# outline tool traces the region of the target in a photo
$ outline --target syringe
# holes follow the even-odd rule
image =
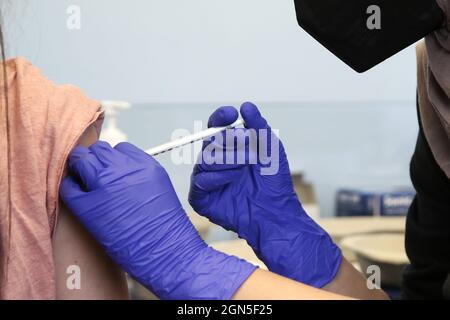
[[[227,126],[210,128],[206,130],[186,136],[164,144],[150,149],[146,150],[146,153],[151,154],[149,155],[155,156],[172,150],[192,143],[198,141],[211,137],[225,130],[234,128],[239,126],[244,125],[244,120],[240,118],[232,124]]]

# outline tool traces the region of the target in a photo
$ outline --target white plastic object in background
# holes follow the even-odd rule
[[[123,101],[107,101],[102,101],[101,104],[106,116],[106,126],[102,130],[101,134],[100,139],[109,143],[113,146],[121,142],[127,141],[128,139],[127,135],[122,131],[119,128],[117,124],[118,120],[118,115],[122,110],[131,109],[131,103]]]

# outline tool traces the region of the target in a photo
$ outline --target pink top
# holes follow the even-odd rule
[[[70,85],[57,86],[42,75],[40,71],[22,57],[6,61],[7,81],[7,94],[8,104],[6,109],[4,90],[0,90],[1,105],[0,116],[0,189],[0,299],[55,299],[55,272],[51,240],[58,213],[58,191],[68,155],[86,129],[100,119],[101,113],[99,103],[88,98],[78,89]],[[1,84],[3,89],[4,81],[0,71]]]

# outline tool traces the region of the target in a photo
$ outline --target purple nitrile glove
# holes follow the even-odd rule
[[[226,229],[234,231],[250,245],[258,256],[266,265],[273,272],[318,288],[323,287],[333,280],[339,269],[342,258],[341,252],[326,232],[307,215],[295,193],[286,154],[282,144],[254,104],[244,102],[240,111],[247,128],[229,130],[216,136],[210,142],[205,142],[199,163],[195,166],[191,179],[189,201],[194,210]],[[224,107],[217,110],[210,118],[208,125],[212,127],[227,126],[238,119],[238,111],[231,107]],[[226,137],[233,131],[241,136],[256,137],[258,144],[251,143],[248,138],[245,143],[228,144],[231,140]],[[226,162],[226,159],[234,159],[234,163]]]
[[[240,259],[218,252],[207,246],[191,223],[182,207],[165,170],[155,159],[131,144],[122,143],[113,148],[105,142],[98,142],[88,148],[78,146],[71,154],[69,160],[69,168],[72,175],[63,180],[60,191],[60,195],[66,204],[106,250],[109,255],[128,273],[162,299],[230,299],[240,286],[252,273],[256,267]]]

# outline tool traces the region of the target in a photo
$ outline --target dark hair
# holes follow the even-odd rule
[[[7,78],[6,59],[6,53],[4,41],[4,36],[3,29],[2,24],[3,26],[3,20],[1,10],[0,13],[0,51],[2,62],[2,73],[3,81],[4,99],[2,99],[2,106],[4,102],[4,105],[7,107],[8,105],[7,82]],[[6,113],[8,110],[8,108],[5,109]]]
[[[5,50],[3,26],[3,19],[2,12],[0,9],[0,49],[2,69],[3,86],[0,90],[4,93],[0,95],[1,99],[1,114],[5,114],[3,119],[6,133],[6,150],[5,150],[7,158],[6,164],[7,168],[6,182],[7,188],[6,195],[5,208],[8,224],[7,239],[7,243],[0,245],[0,256],[4,256],[5,252],[1,252],[3,248],[10,248],[11,222],[11,194],[10,190],[11,174],[9,169],[10,163],[10,144],[9,115],[9,107],[7,75],[6,50]],[[1,261],[0,264],[0,281],[8,279],[6,264],[7,266],[10,254],[6,253],[6,260],[4,265]]]

